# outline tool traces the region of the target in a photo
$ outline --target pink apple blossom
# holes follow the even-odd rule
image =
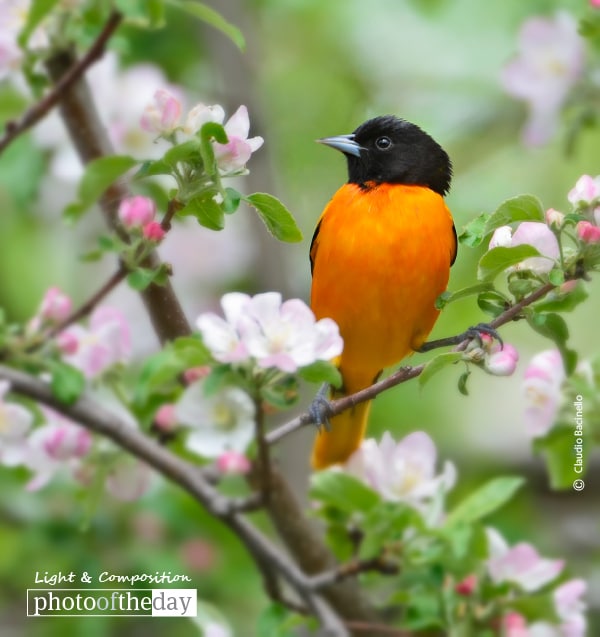
[[[38,316],[44,321],[59,323],[65,320],[71,314],[72,308],[72,301],[70,297],[65,294],[57,287],[52,287],[47,290],[44,296],[38,311]]]
[[[534,356],[525,371],[523,386],[526,404],[524,416],[527,433],[532,438],[544,436],[550,430],[556,419],[562,396],[561,389],[563,383],[566,378],[562,358],[558,350],[546,350]]]
[[[543,256],[527,258],[517,265],[511,267],[509,271],[529,270],[537,274],[548,273],[554,266],[555,261],[559,258],[560,252],[558,242],[554,234],[545,223],[524,221],[520,224],[513,233],[511,226],[502,226],[495,231],[490,241],[489,250],[498,247],[513,247],[525,244],[532,245]]]
[[[565,218],[565,214],[557,210],[551,208],[546,211],[545,215],[545,219],[548,226],[556,228],[561,228],[564,222]]]
[[[485,370],[492,375],[501,376],[508,376],[513,374],[516,368],[519,357],[518,351],[513,345],[506,343],[502,346],[498,343],[493,343],[489,356],[484,364]]]
[[[251,464],[248,458],[244,455],[235,451],[226,451],[217,458],[216,465],[219,472],[225,475],[246,475],[250,470]]]
[[[224,144],[215,143],[214,148],[216,161],[221,172],[226,174],[239,172],[243,170],[252,153],[259,149],[264,143],[263,138],[259,136],[248,138],[250,123],[247,108],[242,105],[238,109],[225,124],[225,132],[227,133],[228,143]]]
[[[529,115],[523,133],[524,142],[530,146],[541,145],[549,141],[558,125],[559,113],[571,90],[582,74],[585,48],[584,42],[578,32],[577,22],[568,12],[560,11],[552,18],[534,17],[523,23],[519,36],[519,55],[504,68],[501,80],[506,91],[511,95],[526,102],[529,110]]]
[[[10,390],[10,384],[6,381],[0,379],[0,464],[7,466],[15,466],[22,463],[26,447],[27,436],[33,423],[33,416],[31,412],[21,405],[5,401],[5,396]]]
[[[34,476],[27,485],[27,490],[37,490],[45,486],[57,473],[66,469],[73,475],[81,465],[81,459],[89,453],[92,445],[92,434],[87,430],[77,425],[50,409],[43,409],[46,419],[46,423],[34,429],[28,439],[23,464],[33,472]]]
[[[597,226],[587,221],[579,221],[576,227],[576,231],[577,235],[583,243],[590,244],[595,244],[600,243],[600,227]]]
[[[580,579],[572,579],[564,583],[555,589],[553,597],[557,613],[561,621],[560,627],[562,632],[561,637],[585,637],[587,625],[587,621],[584,613],[586,608],[586,604],[581,598],[586,593],[587,585],[585,581]]]
[[[193,367],[188,369],[183,372],[183,379],[187,385],[207,377],[211,371],[211,367],[207,365]]]
[[[177,424],[177,417],[175,404],[169,403],[160,406],[154,417],[154,421],[157,427],[162,431],[166,432],[173,431]]]
[[[222,124],[225,118],[225,112],[222,106],[218,105],[206,105],[200,102],[190,110],[187,116],[183,129],[185,133],[192,135],[198,132],[204,124],[211,122]]]
[[[283,302],[280,294],[273,292],[256,295],[252,297],[239,293],[225,294],[221,302],[225,315],[225,320],[211,313],[200,316],[196,323],[207,346],[219,362],[244,362],[253,357],[260,367],[274,367],[290,374],[318,360],[329,360],[340,355],[343,345],[337,325],[330,319],[315,320],[315,316],[302,300],[294,299]]]
[[[126,502],[132,502],[141,498],[149,489],[151,485],[152,475],[151,469],[147,464],[136,458],[125,454],[122,454],[114,461],[110,468],[106,479],[105,486],[106,490],[116,499]]]
[[[487,564],[488,573],[493,581],[497,584],[505,582],[510,582],[517,585],[526,592],[535,592],[556,578],[564,568],[564,560],[553,560],[542,558],[531,544],[523,542],[510,547],[497,530],[489,528],[487,530],[488,536],[489,558]]]
[[[600,200],[600,176],[592,177],[586,174],[580,177],[573,188],[569,192],[567,196],[570,203],[575,207],[588,206],[592,205]]]
[[[150,241],[156,243],[160,243],[164,238],[166,233],[159,222],[155,221],[151,221],[145,225],[142,229],[142,233],[145,238]]]
[[[180,101],[170,93],[163,89],[159,89],[154,94],[154,101],[146,107],[140,121],[140,125],[145,131],[162,135],[168,135],[172,133],[179,124],[182,108]]]
[[[343,470],[355,476],[380,494],[385,500],[406,503],[423,512],[430,510],[432,503],[455,485],[456,471],[452,462],[446,461],[442,472],[436,475],[437,451],[431,438],[427,433],[419,431],[406,436],[397,444],[389,432],[385,432],[379,444],[373,439],[366,439],[345,463]]]
[[[176,406],[176,415],[178,423],[190,429],[184,445],[191,451],[207,458],[216,458],[229,451],[244,453],[253,438],[254,430],[255,404],[248,394],[238,387],[227,386],[217,392],[206,396],[202,380],[188,386],[181,396]]]
[[[129,229],[143,227],[152,222],[156,213],[156,205],[154,201],[147,197],[139,195],[123,199],[119,205],[118,214],[119,219],[124,226]]]
[[[594,8],[600,8],[600,0],[590,0],[590,5]]]
[[[65,354],[64,360],[82,371],[87,378],[95,378],[101,374],[110,367],[118,363],[127,361],[131,353],[131,337],[130,328],[123,314],[115,308],[100,305],[91,315],[88,328],[81,325],[71,325],[62,332],[62,338],[65,338],[65,333],[77,342],[77,347],[73,354]]]
[[[530,637],[525,617],[513,611],[509,611],[502,619],[502,637]]]

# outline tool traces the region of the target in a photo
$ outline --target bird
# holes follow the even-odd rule
[[[444,200],[450,188],[452,176],[452,163],[446,151],[428,134],[417,125],[393,115],[384,115],[367,120],[350,133],[316,140],[343,153],[347,161],[348,181],[337,190],[318,219],[310,247],[310,259],[312,278],[310,305],[317,319],[328,317],[336,321],[344,342],[343,354],[336,360],[342,379],[342,387],[331,392],[332,399],[352,394],[373,384],[383,371],[423,347],[439,315],[435,300],[446,290],[457,251],[457,239],[453,217]],[[312,468],[319,470],[346,461],[359,446],[365,434],[371,401],[366,401],[332,417],[317,433],[311,456]]]

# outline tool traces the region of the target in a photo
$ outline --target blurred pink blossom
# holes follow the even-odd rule
[[[593,224],[588,221],[579,221],[576,227],[576,232],[581,241],[588,244],[595,244],[600,242],[600,227]]]
[[[250,470],[251,464],[248,458],[244,455],[235,451],[226,451],[217,458],[216,465],[220,473],[227,475],[242,475],[247,474]]]
[[[158,221],[151,221],[143,227],[142,231],[144,238],[155,243],[160,243],[164,238],[166,233]]]
[[[592,177],[586,174],[580,177],[573,188],[569,192],[567,196],[568,200],[573,206],[578,207],[582,205],[591,205],[600,200],[600,176]]]
[[[587,585],[585,581],[581,579],[571,579],[555,589],[553,597],[557,613],[561,621],[561,626],[562,636],[567,637],[585,637],[587,625],[585,614],[586,604],[581,598],[586,593]]]
[[[154,94],[152,103],[146,106],[140,120],[140,125],[145,131],[162,135],[168,135],[172,133],[179,124],[182,109],[181,102],[174,96],[164,89],[159,89]]]
[[[150,468],[147,464],[136,458],[125,454],[122,454],[114,461],[109,470],[106,480],[105,486],[107,491],[116,499],[126,502],[131,502],[139,499],[147,492],[151,485],[152,474]]]
[[[175,404],[169,403],[160,406],[154,417],[154,422],[159,429],[166,432],[171,431],[177,426],[177,419],[175,407]]]
[[[62,333],[62,339],[66,333],[69,338],[74,338],[77,343],[77,347],[73,354],[65,354],[64,360],[82,371],[87,378],[95,378],[110,367],[118,363],[127,361],[131,353],[131,337],[130,328],[123,314],[115,308],[100,305],[91,315],[88,328],[78,324],[67,327]]]
[[[519,224],[513,234],[511,226],[503,226],[496,229],[490,241],[489,250],[498,247],[514,247],[519,245],[528,244],[536,248],[542,257],[529,257],[516,265],[511,267],[509,271],[529,270],[538,274],[548,273],[554,266],[555,261],[559,258],[559,246],[555,235],[545,223],[525,221]]]
[[[473,594],[477,586],[478,580],[477,575],[472,573],[468,575],[455,585],[454,589],[457,594],[468,597]]]
[[[510,611],[504,615],[502,621],[502,637],[530,637],[530,634],[527,628],[527,623],[525,617],[514,611]]]
[[[66,319],[70,314],[72,310],[72,301],[70,297],[65,294],[57,287],[52,287],[48,289],[43,298],[38,311],[38,315],[42,320],[58,323]]]
[[[46,419],[46,423],[40,427],[36,427],[28,438],[26,451],[23,464],[35,474],[27,485],[27,490],[37,490],[43,487],[59,472],[66,469],[73,475],[80,467],[82,458],[88,454],[92,445],[92,435],[88,430],[81,427],[50,409],[43,409]]]
[[[527,433],[531,438],[542,437],[549,431],[556,419],[562,396],[561,388],[566,376],[564,370],[562,358],[558,350],[546,350],[535,355],[526,369],[524,376],[523,388],[526,404],[524,417]]]
[[[542,558],[531,544],[523,542],[510,547],[500,533],[494,529],[488,527],[487,532],[488,538],[489,556],[487,567],[491,579],[496,583],[510,582],[516,584],[526,592],[535,592],[556,578],[564,568],[564,560],[553,560]]]
[[[569,93],[581,75],[584,61],[584,42],[578,33],[577,22],[569,13],[560,10],[553,18],[533,17],[524,22],[521,28],[518,45],[520,55],[504,68],[501,79],[504,88],[511,95],[525,101],[529,109],[529,115],[523,133],[524,143],[532,146],[545,144],[552,137],[558,124],[559,113]]]
[[[251,297],[241,293],[231,293],[224,295],[221,302],[225,315],[225,319],[211,313],[201,315],[196,322],[206,345],[219,362],[241,362],[253,357],[261,367],[274,367],[290,374],[318,360],[329,360],[341,354],[343,344],[337,325],[330,319],[316,320],[314,314],[302,300],[294,299],[283,302],[280,293],[270,292]]]
[[[423,512],[430,508],[430,504],[452,488],[456,479],[456,469],[450,461],[445,462],[442,472],[436,475],[437,450],[434,443],[427,433],[419,431],[407,435],[397,443],[389,432],[385,432],[379,444],[373,439],[366,439],[344,465],[343,470],[355,476],[380,494],[386,500],[406,503]]]
[[[154,219],[156,212],[156,206],[154,200],[144,196],[137,195],[123,199],[120,204],[118,210],[118,217],[122,224],[127,228],[139,228],[147,225]]]
[[[4,397],[10,389],[10,384],[6,381],[0,379],[0,464],[7,466],[15,466],[22,463],[26,448],[27,436],[33,423],[33,416],[29,410],[19,404],[7,402]]]

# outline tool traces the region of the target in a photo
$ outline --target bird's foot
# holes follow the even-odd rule
[[[331,403],[327,397],[329,390],[329,385],[324,383],[315,396],[308,409],[308,412],[316,428],[320,431],[323,426],[326,431],[331,431],[331,425],[329,419],[331,415]]]
[[[424,343],[418,350],[420,352],[427,352],[442,347],[457,345],[465,341],[470,341],[476,339],[481,342],[483,334],[497,340],[503,347],[503,341],[498,332],[490,325],[485,323],[481,323],[475,326],[470,327],[464,332],[455,336],[435,340]]]

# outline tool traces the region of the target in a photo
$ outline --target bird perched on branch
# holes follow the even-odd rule
[[[396,363],[423,346],[439,314],[434,302],[446,288],[457,249],[456,234],[451,214],[443,199],[449,190],[452,173],[451,161],[440,145],[416,125],[393,116],[379,116],[364,123],[351,134],[317,140],[342,152],[347,160],[349,180],[335,194],[320,217],[311,244],[310,255],[312,274],[311,305],[317,318],[330,317],[338,323],[345,348],[338,362],[344,384],[333,396],[349,395],[372,384],[384,368]],[[312,467],[320,469],[346,460],[359,445],[365,433],[370,406],[367,401],[330,419],[330,426],[321,430],[315,441],[312,456]]]

